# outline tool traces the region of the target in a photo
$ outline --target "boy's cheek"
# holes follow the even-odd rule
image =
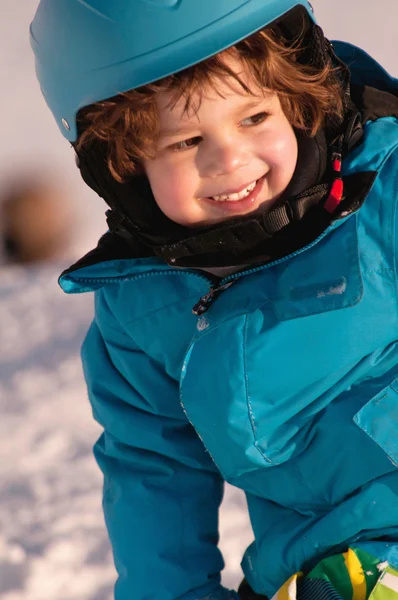
[[[185,200],[190,193],[189,184],[183,173],[179,174],[169,169],[147,173],[150,185],[156,201],[162,210],[163,208],[177,211],[181,208],[184,208]]]

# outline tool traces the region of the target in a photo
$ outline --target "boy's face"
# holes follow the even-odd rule
[[[256,211],[260,207],[268,209],[275,203],[288,186],[296,166],[298,150],[296,136],[282,109],[277,95],[273,92],[263,93],[259,88],[255,88],[244,65],[238,60],[228,58],[227,64],[237,73],[255,95],[248,95],[233,77],[218,80],[214,89],[210,87],[204,91],[199,108],[197,103],[200,99],[193,97],[192,106],[197,108],[184,114],[185,99],[181,98],[174,106],[170,107],[171,92],[159,92],[157,98],[160,123],[160,134],[156,144],[156,158],[144,160],[144,167],[158,206],[170,219],[184,226],[208,225]]]

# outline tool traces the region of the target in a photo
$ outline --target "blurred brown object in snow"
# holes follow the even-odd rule
[[[70,211],[65,200],[53,185],[34,179],[25,178],[21,181],[11,183],[7,189],[0,191],[0,203],[1,223],[0,228],[3,246],[3,257],[5,262],[20,263],[34,263],[62,258],[68,248],[71,236],[72,223]]]

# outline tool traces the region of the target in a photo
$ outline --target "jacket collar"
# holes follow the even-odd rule
[[[97,247],[61,274],[59,281],[61,286],[65,292],[72,293],[97,290],[109,282],[114,282],[141,277],[151,272],[164,273],[173,269],[158,257],[146,257],[145,247],[138,244],[132,257],[132,247],[118,235],[108,232],[100,240]],[[343,210],[349,205],[351,209],[351,214],[361,207],[373,183],[376,172],[351,172],[345,179],[346,187],[349,197],[342,203],[340,216],[322,233],[322,227],[316,236],[312,227],[308,226],[308,243],[297,250],[295,254],[300,254],[315,243],[322,236],[338,227],[347,219],[347,212]],[[202,279],[207,281],[207,289],[210,284],[216,284],[220,279],[209,275],[202,275]],[[276,261],[267,263],[270,268]],[[183,272],[193,272],[189,270]],[[239,278],[239,273],[235,276]]]

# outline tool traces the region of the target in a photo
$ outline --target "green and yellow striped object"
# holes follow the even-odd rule
[[[398,600],[398,571],[379,559],[358,548],[349,548],[347,552],[326,558],[319,563],[305,576],[301,573],[294,574],[276,593],[272,600]]]

